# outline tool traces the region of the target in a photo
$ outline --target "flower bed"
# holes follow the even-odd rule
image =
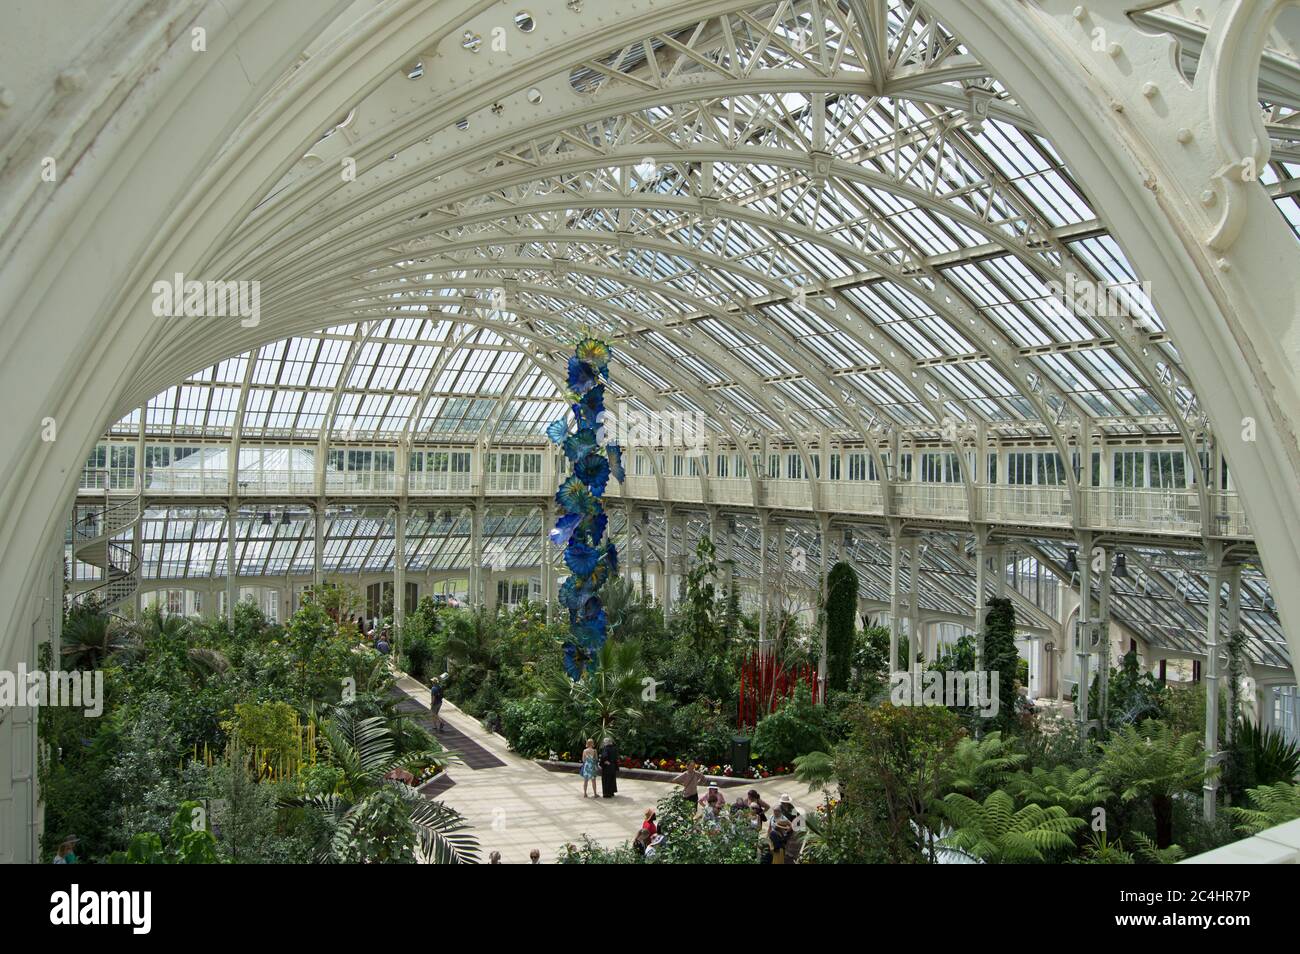
[[[788,765],[769,766],[755,762],[745,770],[738,772],[729,764],[698,765],[699,770],[712,779],[723,780],[728,779],[757,780],[792,774],[794,769]],[[688,761],[675,758],[642,758],[626,756],[619,759],[620,769],[679,774],[687,769]],[[549,760],[537,760],[542,763],[567,764],[579,765],[570,752],[556,753],[552,752]]]
[[[674,770],[669,771],[639,767],[624,767],[620,766],[619,778],[671,783],[680,773]],[[536,763],[551,772],[578,773],[582,764],[577,762],[543,759],[538,759]],[[721,788],[741,787],[751,783],[754,779],[742,777],[705,775],[705,783],[715,783]]]

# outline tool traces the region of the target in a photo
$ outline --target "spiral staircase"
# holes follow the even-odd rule
[[[103,572],[102,580],[96,585],[73,595],[69,601],[71,605],[88,605],[95,602],[105,611],[112,612],[133,599],[140,586],[141,572],[140,558],[130,548],[114,539],[137,525],[141,515],[141,499],[138,495],[115,504],[106,500],[100,508],[84,514],[73,522],[73,554],[75,559],[98,568]]]

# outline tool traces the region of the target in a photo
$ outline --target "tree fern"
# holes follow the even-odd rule
[[[1217,768],[1207,770],[1202,746],[1198,737],[1191,732],[1180,734],[1163,722],[1151,720],[1141,726],[1129,725],[1116,732],[1103,746],[1103,757],[1099,766],[1101,774],[1122,800],[1149,799],[1156,822],[1157,846],[1167,849],[1172,843],[1173,798],[1178,793],[1198,790],[1205,778],[1217,773]]]
[[[949,793],[938,808],[953,825],[953,831],[940,841],[940,845],[988,863],[1043,862],[1048,854],[1073,848],[1072,834],[1086,823],[1081,819],[1072,817],[1058,806],[1027,805],[1016,811],[1013,797],[1001,790],[992,792],[982,803],[960,793]]]
[[[814,751],[798,757],[794,760],[795,776],[799,781],[807,783],[810,791],[823,788],[836,778],[836,769],[834,757],[830,754],[822,751]]]
[[[1300,817],[1300,785],[1283,782],[1279,782],[1272,785],[1256,787],[1247,791],[1252,808],[1233,807],[1228,810],[1236,823],[1236,830],[1245,835],[1251,835]]]
[[[964,738],[958,742],[949,763],[951,775],[949,785],[956,791],[979,794],[987,792],[996,787],[1011,775],[1026,759],[1026,755],[1018,750],[1016,740],[1004,740],[1000,732],[995,730],[982,739]]]
[[[1010,777],[1006,784],[1007,790],[1022,802],[1038,804],[1044,806],[1059,806],[1071,814],[1078,814],[1103,803],[1112,795],[1102,775],[1087,768],[1070,769],[1069,765],[1059,764],[1049,769],[1037,765],[1030,773],[1019,773]]]
[[[1142,832],[1133,832],[1133,840],[1138,844],[1135,853],[1138,858],[1145,863],[1154,864],[1169,864],[1176,863],[1184,858],[1186,853],[1179,845],[1173,845],[1163,848],[1158,847],[1154,841]]]

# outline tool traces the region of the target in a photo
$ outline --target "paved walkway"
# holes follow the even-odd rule
[[[610,848],[632,838],[639,829],[645,810],[675,788],[668,783],[619,778],[616,798],[582,797],[582,779],[576,774],[551,772],[509,750],[507,742],[445,700],[441,712],[444,721],[503,763],[497,767],[472,768],[454,763],[445,773],[453,784],[435,797],[464,814],[478,839],[484,864],[492,850],[501,851],[502,863],[528,863],[531,849],[539,849],[542,863],[553,863],[566,843],[579,843],[584,834]],[[765,780],[753,784],[768,802],[775,803],[782,792],[789,792],[801,811],[815,803],[816,796],[806,793],[806,786],[790,778]],[[399,675],[396,684],[408,697],[429,708],[429,690],[410,676]],[[448,748],[455,748],[451,738],[445,739]]]

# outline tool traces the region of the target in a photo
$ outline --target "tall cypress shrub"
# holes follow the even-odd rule
[[[827,601],[825,609],[827,624],[827,672],[828,688],[835,690],[848,690],[855,645],[855,624],[858,590],[858,576],[853,567],[847,562],[842,561],[835,564],[829,572],[827,582]]]
[[[999,709],[997,715],[986,729],[1011,729],[1015,723],[1017,693],[1015,688],[1019,656],[1015,643],[1016,624],[1014,607],[1011,601],[1005,598],[991,598],[986,602],[987,609],[984,637],[984,670],[999,673]]]

